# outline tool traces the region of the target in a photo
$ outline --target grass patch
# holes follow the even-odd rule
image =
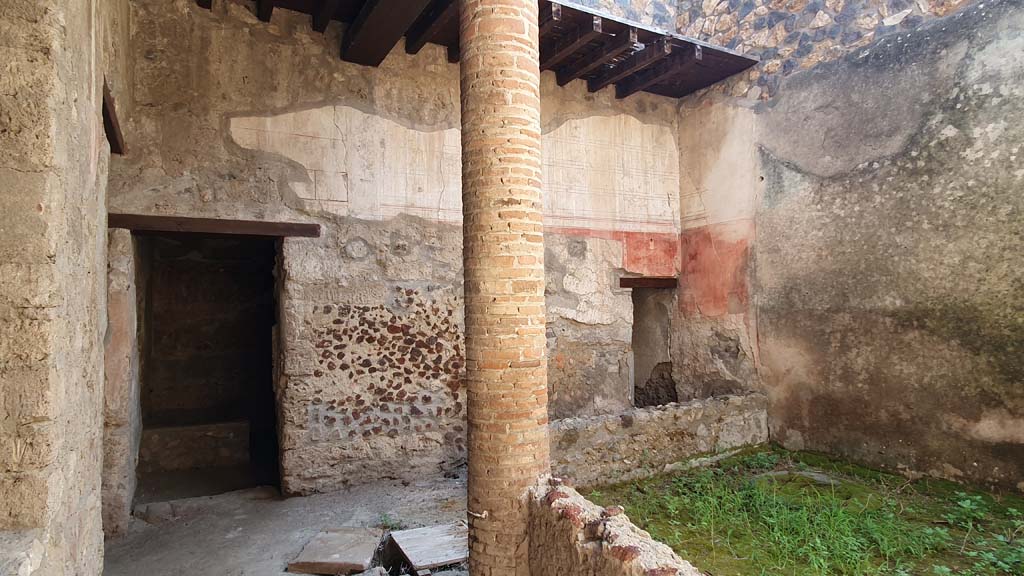
[[[736,456],[711,467],[593,490],[589,498],[602,505],[622,504],[633,521],[710,575],[907,575],[1020,576],[1024,573],[1024,499],[972,491],[951,483],[928,480],[909,482],[904,478],[807,453],[794,453],[772,448]]]

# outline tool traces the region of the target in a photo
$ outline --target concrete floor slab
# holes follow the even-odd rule
[[[369,570],[384,531],[378,528],[357,528],[343,527],[326,529],[313,537],[305,546],[301,552],[288,566],[288,572],[307,574],[350,574]]]

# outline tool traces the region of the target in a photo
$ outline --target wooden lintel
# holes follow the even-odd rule
[[[543,40],[562,20],[562,5],[553,2],[541,7],[539,18],[539,37]]]
[[[567,36],[559,40],[547,50],[542,50],[540,66],[541,71],[557,67],[567,58],[598,38],[602,35],[602,17],[592,16],[589,24],[577,27]]]
[[[677,48],[676,52],[669,58],[663,60],[657,64],[644,70],[616,85],[616,98],[621,99],[660,83],[670,80],[693,69],[703,58],[701,45],[692,45],[681,49]]]
[[[643,49],[588,81],[588,88],[589,92],[595,92],[609,85],[625,78],[656,63],[671,54],[672,44],[666,36],[656,42],[647,46]]]
[[[613,40],[605,44],[594,53],[586,56],[578,62],[570,66],[563,67],[557,71],[557,84],[562,86],[599,68],[608,62],[631,51],[639,50],[642,45],[637,42],[637,30],[634,26],[616,36]]]
[[[320,225],[309,223],[278,222],[184,217],[178,216],[148,215],[109,213],[108,218],[108,227],[129,229],[134,233],[189,233],[282,237],[320,237]]]
[[[127,148],[118,118],[115,102],[108,84],[104,79],[102,90],[102,115],[105,134],[109,144],[111,153],[121,155],[127,154]]]
[[[270,22],[274,6],[274,0],[257,0],[257,15],[258,19],[264,22]]]
[[[324,33],[337,10],[339,4],[339,0],[321,0],[320,4],[316,10],[312,17],[312,27],[314,31]]]
[[[426,43],[433,41],[439,31],[443,29],[458,17],[458,3],[454,0],[435,0],[432,4],[411,27],[406,35],[405,51],[410,54],[417,54]]]
[[[346,31],[342,43],[341,56],[343,60],[369,66],[378,66],[429,4],[429,0],[367,0],[356,18]]]
[[[620,280],[620,288],[676,288],[678,284],[677,277],[622,277]]]

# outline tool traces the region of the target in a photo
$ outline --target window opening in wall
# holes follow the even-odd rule
[[[274,238],[188,234],[140,235],[139,305],[142,358],[141,405],[143,429],[139,453],[137,504],[219,493],[260,485],[279,484],[277,427],[273,383],[274,329],[276,315],[274,272],[278,240]]]
[[[632,342],[634,374],[634,405],[638,407],[661,405],[679,401],[676,386],[672,376],[672,365],[670,352],[671,338],[671,311],[673,307],[675,290],[668,288],[632,288],[632,294],[634,315],[633,322]]]

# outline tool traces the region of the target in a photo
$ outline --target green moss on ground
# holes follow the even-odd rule
[[[1018,496],[993,494],[934,479],[911,480],[811,453],[786,451],[773,447],[755,451],[746,451],[708,467],[592,490],[589,498],[602,505],[623,504],[630,519],[708,574],[718,576],[777,575],[908,575],[1019,576],[1024,574],[1024,500]]]

